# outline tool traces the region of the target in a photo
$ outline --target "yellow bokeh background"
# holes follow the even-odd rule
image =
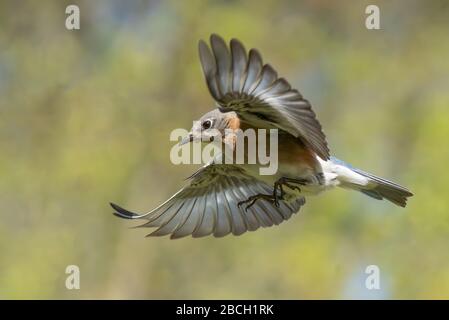
[[[445,174],[449,163],[449,3],[445,1],[269,1],[12,1],[0,0],[0,205],[0,298],[114,299],[119,298],[152,299],[310,299],[369,298],[402,299],[449,298],[449,174]],[[212,32],[229,39],[237,37],[248,47],[257,47],[268,62],[310,101],[323,126],[333,154],[361,168],[408,186],[415,194],[405,209],[341,189],[308,199],[301,212],[279,226],[235,237],[170,240],[166,238],[144,238],[149,229],[129,229],[136,224],[113,217],[109,201],[143,213],[175,193],[197,166],[174,166],[169,160],[170,147],[169,134],[174,128],[189,128],[193,120],[212,108],[213,102],[204,83],[197,55],[197,40],[207,39]],[[65,29],[65,7],[77,3],[81,12],[81,30]],[[381,30],[365,29],[366,5],[377,4],[380,8]],[[381,290],[365,289],[365,267],[374,264],[380,268]],[[81,290],[66,290],[66,266],[74,264],[80,267]]]

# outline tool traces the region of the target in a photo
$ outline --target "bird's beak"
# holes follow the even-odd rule
[[[193,135],[194,134],[190,133],[179,142],[178,146],[181,146],[185,144],[189,143],[193,141]]]

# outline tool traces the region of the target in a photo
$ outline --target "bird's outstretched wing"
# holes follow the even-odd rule
[[[324,133],[309,102],[296,90],[291,88],[290,84],[283,78],[278,78],[277,72],[268,64],[263,64],[261,56],[256,49],[251,49],[248,54],[240,41],[233,38],[230,42],[230,50],[222,38],[214,34],[210,38],[211,50],[205,42],[200,39],[199,46],[199,54],[203,70],[210,93],[219,105],[221,112],[235,111],[240,118],[257,127],[277,127],[299,138],[319,156],[325,160],[329,159],[329,151]]]
[[[161,236],[171,234],[171,238],[178,238],[190,235],[194,237],[200,237],[212,234],[216,237],[222,237],[232,232],[236,236],[248,231],[253,231],[261,227],[269,227],[273,225],[277,225],[290,218],[292,214],[297,212],[306,201],[301,197],[290,203],[281,200],[278,207],[265,200],[259,200],[246,211],[244,205],[238,207],[238,203],[255,194],[272,194],[273,188],[245,173],[243,169],[233,165],[217,164],[210,164],[203,167],[190,177],[190,184],[183,188],[161,205],[148,213],[141,215],[130,212],[112,203],[111,206],[116,210],[114,214],[120,217],[130,219],[145,219],[149,221],[139,227],[158,227],[150,236]]]

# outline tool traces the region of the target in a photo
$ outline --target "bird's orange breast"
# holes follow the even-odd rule
[[[319,167],[319,163],[313,151],[309,148],[298,138],[283,132],[279,132],[277,144],[278,161],[280,165],[291,166],[296,166],[313,170]],[[259,131],[260,129],[252,127],[252,126],[245,122],[240,120],[237,116],[230,116],[227,120],[229,129],[235,130],[239,129],[243,131],[250,129],[255,131],[256,144],[255,153],[259,155],[259,149],[266,154],[269,154],[271,147],[270,134],[270,130],[265,130],[265,144],[260,140]],[[245,138],[244,154],[245,152],[245,163],[248,161],[248,142]],[[237,140],[235,136],[231,136],[227,142],[235,146]],[[234,157],[235,155],[235,148],[234,150]]]
[[[278,150],[278,155],[279,163],[282,163],[290,165],[298,164],[309,167],[313,169],[320,165],[314,153],[310,148],[308,148],[304,145],[301,140],[290,135],[279,135]]]

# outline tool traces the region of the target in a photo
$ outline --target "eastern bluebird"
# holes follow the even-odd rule
[[[309,102],[283,78],[279,78],[275,70],[268,64],[263,64],[261,56],[257,50],[251,49],[248,54],[239,40],[231,39],[229,48],[221,37],[213,34],[210,38],[210,47],[203,41],[199,41],[199,55],[208,88],[218,107],[202,116],[182,143],[213,138],[212,132],[224,136],[226,129],[278,129],[278,171],[272,175],[263,175],[259,173],[260,164],[227,164],[217,158],[201,168],[190,177],[190,183],[161,205],[146,214],[138,215],[111,203],[116,215],[123,218],[149,220],[141,227],[158,227],[150,236],[171,235],[171,239],[189,235],[200,237],[212,234],[218,238],[231,233],[235,235],[280,223],[290,218],[305,202],[304,195],[316,194],[337,186],[359,191],[375,199],[385,199],[405,208],[407,199],[412,193],[400,185],[357,169],[342,161],[330,156],[325,136]]]

